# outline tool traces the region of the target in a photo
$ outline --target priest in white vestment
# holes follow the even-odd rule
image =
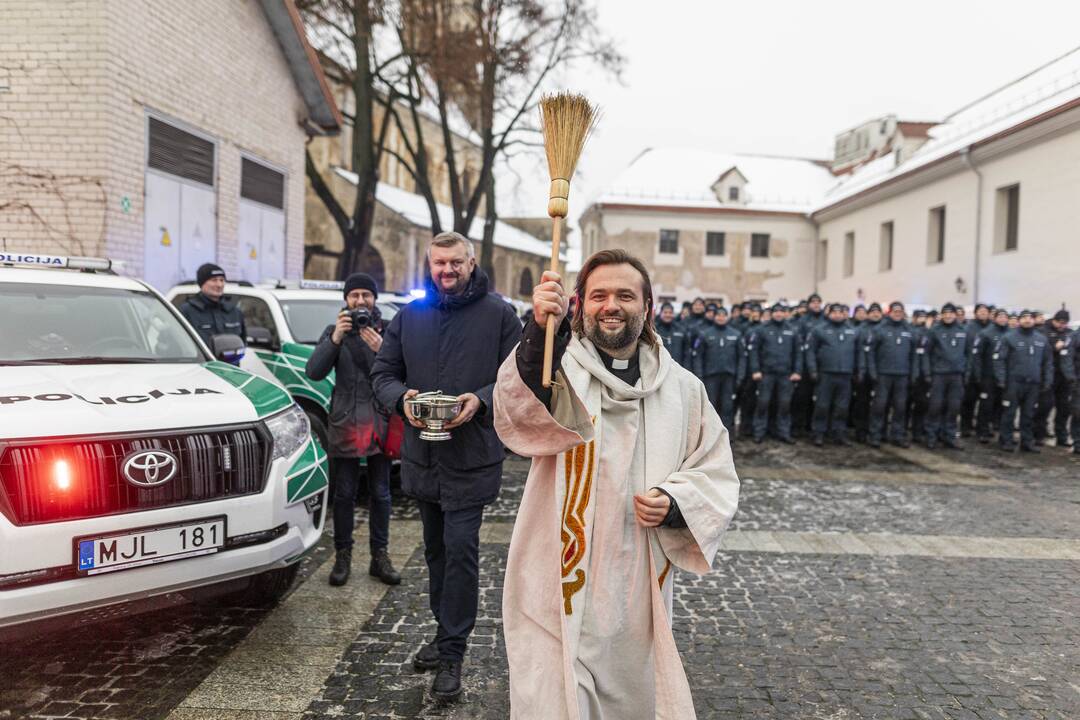
[[[526,326],[520,345],[501,366],[494,394],[495,427],[506,447],[533,460],[512,537],[504,586],[503,615],[510,675],[511,717],[516,720],[687,720],[695,717],[691,693],[671,631],[674,568],[702,575],[710,569],[722,535],[736,511],[739,487],[727,433],[699,380],[673,360],[652,330],[652,287],[644,265],[622,250],[604,250],[588,258],[578,276],[574,322],[566,321],[567,298],[558,275],[547,271],[533,293],[534,317]],[[558,322],[555,354],[556,384],[548,390],[541,384],[545,323]]]

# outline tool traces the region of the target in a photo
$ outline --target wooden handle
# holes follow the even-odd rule
[[[556,323],[554,318],[548,315],[545,332],[544,358],[542,380],[543,387],[548,388],[553,384],[553,360],[554,340],[556,329]],[[558,272],[558,266],[561,237],[562,221],[560,217],[552,217],[552,250],[550,268],[551,272]]]

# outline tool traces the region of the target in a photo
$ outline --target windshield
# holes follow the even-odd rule
[[[148,291],[24,283],[0,284],[0,364],[60,364],[146,362],[202,362],[207,359],[180,322],[160,300]]]
[[[329,299],[321,300],[281,300],[280,305],[294,340],[299,343],[316,344],[327,326],[331,325],[344,306],[344,301]],[[396,307],[388,303],[376,302],[383,320],[388,323],[398,311]]]

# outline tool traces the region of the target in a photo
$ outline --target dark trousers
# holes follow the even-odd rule
[[[957,434],[957,417],[961,412],[965,389],[965,385],[962,373],[949,373],[932,375],[930,390],[929,412],[926,426],[928,442],[954,442]]]
[[[850,374],[836,373],[823,373],[816,384],[816,394],[812,422],[812,431],[815,436],[823,436],[828,434],[837,439],[843,438],[846,433],[846,424],[851,392],[852,379]]]
[[[992,437],[993,430],[1001,416],[1001,408],[1002,392],[995,386],[984,388],[980,391],[976,420],[976,434],[979,439],[984,440]]]
[[[740,437],[751,437],[757,401],[757,392],[758,382],[748,379],[744,383],[741,389],[738,402],[740,427]]]
[[[1044,440],[1048,435],[1048,423],[1050,412],[1054,410],[1054,435],[1060,441],[1066,440],[1068,436],[1068,428],[1071,411],[1071,383],[1060,377],[1055,380],[1053,387],[1049,390],[1040,392],[1035,418],[1035,436],[1037,440]]]
[[[965,386],[961,409],[961,423],[960,428],[963,435],[968,435],[975,429],[977,413],[977,406],[979,403],[980,388],[975,382],[968,382]]]
[[[426,560],[429,573],[429,606],[438,625],[436,637],[440,659],[463,661],[468,639],[475,624],[478,606],[479,580],[479,534],[483,513],[483,505],[456,510],[444,510],[440,504],[418,500],[423,527]]]
[[[794,389],[794,384],[788,375],[766,373],[759,382],[753,426],[754,439],[764,438],[768,425],[770,405],[775,396],[776,408],[776,430],[779,437],[785,439],[791,437],[791,420],[790,407]]]
[[[1071,400],[1072,419],[1071,426],[1072,441],[1074,445],[1074,450],[1080,446],[1080,383],[1072,389]]]
[[[390,483],[390,471],[391,459],[379,454],[366,457],[366,475],[369,499],[369,546],[371,553],[388,548],[391,506]],[[334,458],[335,491],[333,512],[335,549],[349,549],[353,548],[354,509],[361,469],[359,458]]]
[[[1020,415],[1020,427],[1021,443],[1026,447],[1031,447],[1035,441],[1034,425],[1037,400],[1040,393],[1040,385],[1036,383],[1009,382],[1004,393],[1003,408],[999,431],[999,441],[1002,447],[1011,448],[1015,445],[1015,428],[1017,411]]]
[[[909,377],[905,375],[880,375],[874,387],[874,395],[871,405],[869,434],[872,441],[881,442],[889,409],[892,409],[891,426],[891,439],[895,442],[901,442],[906,437],[906,411],[909,386]]]
[[[805,377],[799,381],[794,389],[791,408],[793,427],[796,435],[801,435],[810,430],[814,411],[814,393],[815,387],[809,378]]]
[[[931,386],[929,382],[921,378],[909,385],[909,416],[911,423],[911,432],[914,439],[921,441],[927,438],[927,416],[929,411]]]
[[[869,427],[870,407],[872,399],[872,384],[867,378],[860,382],[855,382],[852,390],[851,411],[851,425],[855,430],[857,439],[865,440],[869,433]]]
[[[704,383],[710,403],[714,406],[729,434],[734,435],[734,416],[735,412],[734,399],[734,375],[727,373],[706,376]]]

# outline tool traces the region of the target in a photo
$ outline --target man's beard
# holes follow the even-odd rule
[[[628,314],[622,311],[603,312],[594,316],[586,315],[584,319],[585,334],[592,343],[599,348],[615,352],[621,351],[637,343],[642,331],[645,319],[643,314]],[[605,318],[619,318],[623,320],[622,326],[617,330],[605,330],[601,321]]]
[[[468,278],[466,278],[460,273],[440,273],[435,280],[434,284],[438,292],[443,295],[459,295],[464,291],[468,284]],[[457,278],[455,284],[449,288],[445,287],[443,283],[443,278],[453,277]]]

